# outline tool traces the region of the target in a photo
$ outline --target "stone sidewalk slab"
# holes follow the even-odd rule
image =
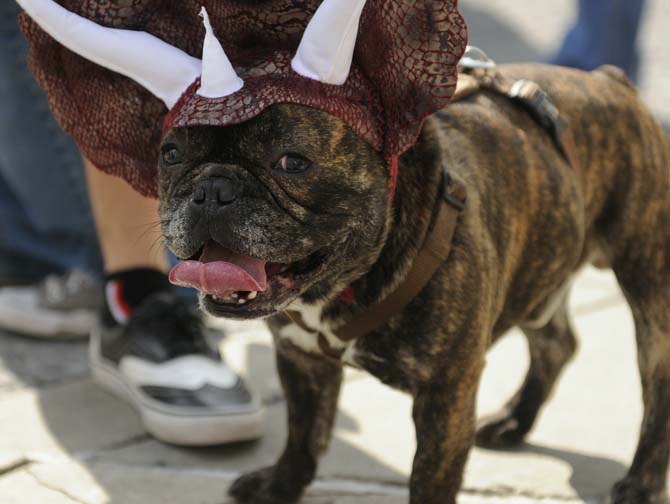
[[[32,474],[25,470],[22,470],[0,477],[0,501],[3,504],[83,504],[72,499],[58,490],[54,490],[46,486],[39,483]]]
[[[48,460],[97,451],[107,447],[116,446],[133,439],[147,437],[134,411],[125,403],[116,399],[93,384],[91,380],[87,379],[75,383],[41,390],[19,391],[0,399],[0,455],[11,454],[15,457],[21,456],[31,460]]]
[[[613,272],[609,270],[601,270],[591,267],[586,267],[579,274],[570,291],[569,300],[570,315],[574,318],[619,304],[626,301],[619,287],[616,278]]]
[[[17,450],[11,449],[5,450],[0,450],[0,477],[4,474],[12,471],[19,467],[24,465],[28,463],[28,460],[22,452]]]
[[[42,387],[74,380],[84,377],[88,374],[87,341],[53,341],[26,337],[13,334],[0,330],[0,398],[18,389],[30,387]]]
[[[580,277],[571,300],[573,311],[583,311],[575,318],[581,346],[574,363],[570,365],[525,448],[508,454],[474,449],[466,474],[464,498],[541,499],[581,502],[604,498],[613,482],[622,475],[633,451],[641,412],[631,317],[611,274],[590,270]],[[61,471],[56,480],[69,482],[66,494],[89,492],[101,496],[130,491],[133,486],[117,474],[164,470],[179,474],[222,478],[272,463],[283,448],[285,433],[285,409],[274,368],[274,358],[269,334],[261,323],[239,324],[224,323],[229,335],[222,344],[228,361],[248,378],[267,404],[267,435],[259,442],[219,448],[178,449],[147,438],[134,411],[124,403],[101,391],[89,380],[32,391],[18,391],[0,397],[0,453],[12,454],[8,463],[27,460],[45,462],[30,468],[30,474]],[[324,459],[318,476],[322,482],[343,481],[352,484],[390,486],[396,491],[405,487],[415,445],[409,397],[385,386],[360,371],[348,370],[331,450]],[[478,404],[482,413],[494,411],[512,394],[524,376],[528,355],[522,335],[515,330],[490,352]],[[138,484],[132,493],[143,502],[151,502],[154,484]],[[0,479],[26,486],[31,480],[15,475],[27,469],[21,468]],[[68,465],[54,463],[69,459],[80,460],[79,470],[65,476]],[[331,497],[317,494],[313,498],[323,500]],[[371,504],[375,500],[352,500]],[[184,481],[184,489],[193,483]]]
[[[604,498],[613,483],[623,475],[634,450],[641,413],[632,322],[628,308],[620,302],[580,316],[575,320],[581,346],[574,362],[570,365],[526,446],[518,451],[504,453],[475,449],[468,465],[464,487],[469,493],[492,493],[500,497],[521,496],[581,501]],[[415,445],[410,398],[358,373],[350,373],[342,395],[333,444],[320,466],[319,477],[328,480],[361,481],[405,485]],[[150,440],[101,454],[98,460],[139,467],[162,465],[173,468],[195,468],[229,472],[241,472],[272,463],[283,447],[285,432],[285,412],[283,402],[268,406],[268,435],[258,443],[215,449],[197,450],[177,449]],[[527,366],[527,353],[523,336],[514,331],[490,352],[480,394],[481,414],[494,411],[513,393],[523,377]],[[242,348],[238,348],[240,363],[270,362],[271,348],[258,332],[244,359]],[[590,281],[612,298],[614,285],[610,276],[594,273]],[[227,351],[240,343],[235,332],[225,343]],[[258,380],[274,387],[271,378]],[[253,367],[246,372],[252,376],[259,368]]]
[[[0,491],[5,487],[12,491],[4,495],[3,504],[26,504],[19,492],[27,492],[43,500],[34,502],[50,504],[166,504],[234,504],[227,494],[228,487],[237,475],[233,473],[217,472],[210,470],[178,470],[160,467],[137,467],[95,462],[85,466],[74,462],[35,464],[14,474],[9,478],[0,481]],[[300,504],[407,504],[408,494],[405,489],[392,486],[370,485],[340,480],[318,480],[307,492]],[[580,500],[534,499],[516,496],[511,498],[463,493],[459,498],[459,504],[529,504],[533,503],[554,504],[579,504],[585,502]]]

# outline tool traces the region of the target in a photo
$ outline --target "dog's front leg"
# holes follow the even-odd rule
[[[275,465],[240,477],[230,488],[230,494],[243,504],[291,504],[299,499],[304,489],[312,480],[316,471],[318,457],[325,451],[329,443],[336,411],[342,376],[342,367],[323,358],[313,357],[299,351],[287,344],[277,341],[277,365],[287,404],[288,414],[288,437],[285,450]]]
[[[413,412],[416,431],[417,445],[410,482],[410,504],[455,504],[469,450],[474,443],[476,396],[479,378],[483,364],[473,361],[468,367],[460,363],[445,371],[446,377],[421,386],[415,394]]]

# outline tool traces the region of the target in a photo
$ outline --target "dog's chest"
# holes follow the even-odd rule
[[[291,311],[299,312],[301,316],[300,322],[291,322],[274,329],[275,338],[289,342],[303,351],[313,355],[317,355],[329,359],[334,359],[345,365],[351,366],[366,371],[384,383],[395,388],[409,392],[413,390],[413,383],[416,376],[421,374],[421,365],[413,355],[411,348],[401,352],[398,344],[370,345],[366,344],[367,336],[351,341],[344,342],[335,335],[329,325],[322,320],[322,306],[299,304],[293,303],[290,308]],[[328,346],[327,352],[323,349],[324,342],[319,343],[320,336]]]
[[[296,302],[291,305],[291,310],[299,313],[302,319],[302,324],[292,322],[282,327],[278,333],[279,338],[287,340],[305,352],[318,355],[326,355],[324,344],[329,348],[329,357],[333,358],[332,354],[340,355],[339,360],[346,364],[357,366],[356,360],[355,341],[345,342],[339,339],[334,333],[328,323],[322,320],[323,304],[307,304]],[[318,342],[321,337],[323,342]]]

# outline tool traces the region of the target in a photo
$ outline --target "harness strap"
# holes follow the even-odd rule
[[[443,184],[443,192],[434,224],[404,281],[390,294],[378,304],[372,306],[335,331],[337,338],[344,342],[348,342],[368,334],[383,325],[389,318],[398,313],[417,296],[430,280],[440,265],[446,261],[449,255],[459,213],[465,207],[465,188],[462,184],[457,182],[444,171],[444,177],[448,179]]]
[[[467,70],[459,76],[459,81],[464,78],[461,94],[457,94],[457,99],[465,98],[479,89],[489,90],[505,96],[524,107],[538,123],[543,128],[548,132],[559,152],[574,169],[577,165],[576,154],[574,140],[567,127],[567,123],[558,110],[548,93],[535,82],[525,79],[515,80],[508,77],[495,67],[483,69],[478,68]]]
[[[465,206],[466,196],[466,188],[462,183],[443,170],[442,191],[436,217],[423,245],[404,281],[390,294],[380,302],[354,317],[334,332],[338,340],[347,343],[374,331],[384,324],[388,319],[397,314],[416,297],[427,284],[437,270],[449,257],[454,233],[459,215]],[[318,335],[318,344],[324,354],[338,360],[342,357],[343,350],[332,348],[325,336],[307,325],[299,312],[288,310],[286,314],[294,323],[304,330]]]
[[[466,188],[460,181],[454,178],[443,167],[442,193],[436,218],[405,280],[390,294],[380,302],[357,315],[334,332],[335,337],[343,343],[351,342],[381,327],[388,319],[397,314],[415,298],[427,284],[440,266],[447,260],[451,250],[453,237],[460,212],[465,208]],[[493,67],[476,67],[460,74],[454,102],[484,89],[498,93],[522,105],[551,136],[558,150],[572,167],[577,167],[574,140],[567,130],[566,123],[546,92],[536,82],[510,79]],[[317,336],[319,348],[328,357],[340,361],[344,350],[332,347],[325,335],[305,324],[300,312],[287,310],[286,315],[300,328]],[[392,165],[391,184],[396,180],[397,165]]]

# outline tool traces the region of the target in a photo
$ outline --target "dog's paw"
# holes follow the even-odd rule
[[[508,449],[516,447],[522,443],[527,432],[521,428],[518,420],[514,417],[506,413],[499,414],[484,418],[478,423],[475,441],[476,445],[480,447],[496,449]]]
[[[610,504],[667,504],[667,499],[666,492],[662,490],[655,493],[651,491],[634,478],[627,477],[616,483],[613,488],[611,493]]]
[[[285,481],[278,477],[276,466],[272,466],[246,474],[237,479],[231,486],[228,492],[230,496],[234,498],[239,504],[293,504],[298,501],[302,493],[302,488],[289,488]]]

